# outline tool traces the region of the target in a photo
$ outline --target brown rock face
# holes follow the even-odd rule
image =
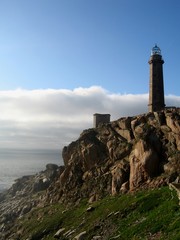
[[[134,117],[122,118],[108,124],[101,124],[98,128],[86,130],[80,135],[79,139],[63,149],[63,154],[65,169],[54,184],[48,191],[49,200],[76,201],[83,197],[89,198],[90,202],[109,194],[115,195],[121,192],[125,192],[146,186],[147,187],[159,186],[165,183],[175,180],[180,174],[180,109],[175,109],[141,115]]]
[[[154,177],[157,176],[159,163],[160,160],[156,152],[152,147],[148,146],[146,142],[140,139],[134,147],[134,149],[131,153],[130,158],[129,156],[130,162],[130,179],[129,177],[130,185],[130,190],[140,187],[141,184]]]
[[[129,167],[129,162],[122,160],[123,161],[119,161],[115,164],[113,166],[111,170],[112,180],[112,184],[111,191],[112,195],[115,195],[119,193],[123,184],[129,180],[128,175],[129,177],[129,171],[130,165]]]

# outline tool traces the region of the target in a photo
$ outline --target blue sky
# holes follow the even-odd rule
[[[147,112],[149,77],[149,66],[148,62],[151,50],[155,43],[161,48],[164,61],[164,82],[166,99],[166,105],[180,107],[180,33],[179,29],[180,17],[179,11],[180,7],[180,0],[174,0],[90,0],[0,0],[0,130],[0,147],[37,148],[60,148],[77,138],[82,130],[92,127],[94,113],[111,113],[111,121],[124,116],[130,116]]]
[[[0,0],[0,89],[4,90],[20,88],[27,89],[45,89],[49,88],[58,89],[73,89],[79,87],[90,87],[94,85],[100,86],[111,92],[124,94],[125,93],[139,94],[148,92],[149,70],[148,61],[151,49],[156,42],[161,49],[163,57],[165,61],[164,68],[165,94],[171,94],[180,95],[179,71],[180,67],[180,63],[179,59],[180,53],[180,35],[179,31],[180,13],[179,15],[180,4],[180,0],[154,0],[150,1],[138,0],[35,0],[28,1],[19,0]]]

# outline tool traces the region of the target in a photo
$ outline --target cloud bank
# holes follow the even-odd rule
[[[111,120],[114,120],[124,116],[131,116],[147,112],[148,94],[141,94],[137,95],[131,94],[113,94],[98,86],[93,86],[88,88],[78,88],[73,90],[61,89],[51,89],[29,90],[19,89],[11,91],[0,91],[0,147],[17,148],[46,148],[51,149],[56,148],[60,149],[78,137],[82,130],[93,127],[93,113],[111,113]],[[166,96],[166,105],[180,107],[180,96],[168,95],[170,96]]]

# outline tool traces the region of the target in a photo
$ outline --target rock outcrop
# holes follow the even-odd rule
[[[25,176],[19,179],[17,179],[10,189],[0,194],[0,239],[10,239],[7,237],[11,228],[12,228],[16,219],[20,218],[24,215],[29,212],[35,207],[42,205],[43,193],[50,185],[61,173],[64,169],[64,167],[59,167],[54,164],[47,164],[45,170],[35,175]],[[10,238],[11,240],[15,238]]]
[[[78,140],[73,142],[63,149],[63,157],[65,166],[64,170],[55,183],[47,191],[47,201],[52,201],[75,202],[82,198],[88,198],[90,202],[94,201],[108,194],[113,195],[142,188],[155,187],[168,184],[176,179],[180,174],[180,109],[175,109],[145,114],[133,117],[122,118],[108,124],[101,124],[99,127],[83,131]]]

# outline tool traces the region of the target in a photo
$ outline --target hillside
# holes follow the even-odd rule
[[[80,135],[79,139],[63,149],[63,156],[65,167],[63,172],[52,188],[48,189],[48,193],[50,197],[48,201],[52,200],[66,202],[66,200],[75,202],[82,198],[88,198],[90,202],[98,200],[107,195],[114,195],[131,191],[131,192],[141,188],[145,189],[151,187],[157,187],[162,186],[174,181],[179,178],[180,170],[180,166],[179,162],[180,156],[180,109],[176,110],[150,113],[132,117],[122,118],[109,124],[103,124],[96,128],[86,130]]]
[[[180,175],[180,108],[158,112],[150,113],[132,117],[122,118],[108,124],[102,124],[96,128],[83,131],[78,139],[63,149],[64,166],[58,167],[51,164],[47,166],[45,171],[34,176],[30,176],[20,179],[5,193],[0,196],[0,225],[1,239],[54,239],[55,232],[61,227],[74,232],[58,239],[72,239],[80,233],[79,239],[179,239],[179,219],[180,214],[177,193],[169,191],[168,184],[173,183],[179,187]]]
[[[89,205],[86,200],[82,201],[76,206],[68,207],[59,203],[54,204],[41,208],[37,208],[25,215],[17,221],[15,226],[12,227],[11,231],[15,233],[10,239],[33,240],[38,240],[69,239],[102,240],[119,239],[123,240],[132,239],[145,239],[180,240],[180,208],[178,205],[178,199],[174,191],[172,193],[166,186],[155,190],[141,191],[135,194],[128,194],[114,197],[110,196],[104,198]]]

